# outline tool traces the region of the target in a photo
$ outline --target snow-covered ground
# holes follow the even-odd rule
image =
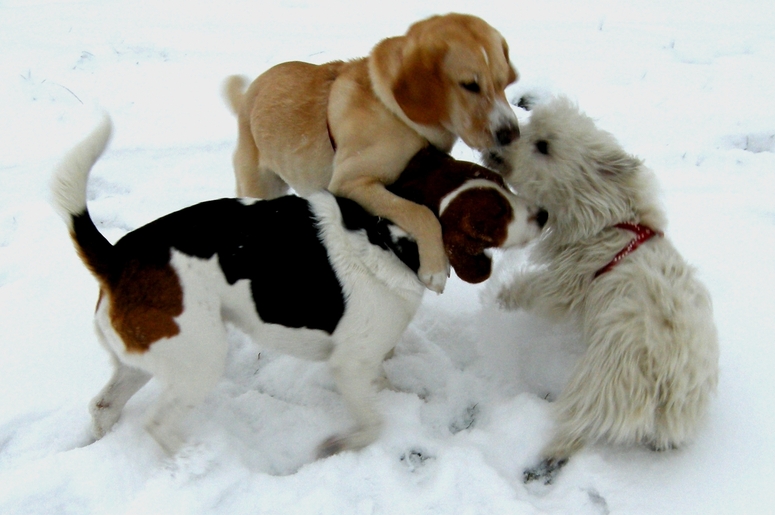
[[[772,435],[775,418],[775,199],[775,5],[771,1],[661,0],[578,2],[571,0],[383,2],[317,1],[196,0],[168,2],[142,0],[60,1],[6,0],[0,3],[0,456],[0,513],[70,514],[111,513],[207,514],[273,514],[772,513],[775,509],[775,446]],[[97,122],[101,107],[111,112],[117,130],[111,148],[96,168],[90,187],[91,211],[110,240],[171,210],[234,192],[231,158],[237,125],[220,96],[220,82],[232,72],[254,76],[282,60],[328,61],[365,55],[380,38],[403,33],[410,23],[433,13],[468,12],[485,18],[506,37],[521,78],[508,95],[566,93],[658,173],[670,222],[668,234],[712,291],[721,345],[719,392],[697,441],[684,449],[657,454],[641,448],[590,447],[573,459],[552,486],[522,484],[522,470],[535,462],[551,428],[546,395],[559,392],[580,347],[572,326],[553,326],[530,315],[498,312],[490,300],[491,290],[525,257],[519,251],[500,255],[495,277],[477,288],[452,278],[444,295],[426,294],[422,308],[385,368],[400,392],[382,391],[378,400],[388,424],[378,441],[364,450],[314,461],[315,445],[350,422],[325,367],[259,349],[234,331],[228,372],[205,404],[188,419],[189,444],[174,458],[167,458],[142,428],[143,413],[159,391],[153,381],[132,400],[112,433],[92,444],[87,404],[108,378],[111,366],[90,328],[97,287],[74,253],[64,226],[48,205],[48,178],[59,157]],[[454,155],[474,160],[473,152],[459,145]]]

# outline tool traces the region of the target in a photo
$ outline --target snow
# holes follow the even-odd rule
[[[774,292],[775,288],[775,67],[775,3],[764,1],[679,0],[575,2],[571,0],[385,2],[224,0],[220,2],[78,1],[7,0],[0,5],[0,335],[0,514],[228,513],[297,514],[770,513],[775,509],[775,445],[771,436],[775,395]],[[721,381],[705,427],[692,446],[664,453],[596,445],[575,456],[552,486],[522,484],[521,471],[535,462],[552,426],[547,399],[559,392],[582,348],[572,326],[553,325],[527,314],[499,312],[491,301],[493,289],[524,261],[524,251],[499,254],[495,275],[486,285],[470,286],[453,277],[444,295],[429,294],[385,369],[398,391],[384,391],[377,398],[387,422],[380,440],[365,449],[315,461],[315,446],[350,421],[324,364],[306,362],[260,349],[232,330],[228,371],[211,396],[187,421],[188,445],[175,457],[167,458],[142,428],[143,413],[159,392],[153,381],[131,400],[115,429],[99,442],[91,442],[87,405],[110,375],[110,363],[91,330],[96,284],[74,253],[63,223],[48,204],[48,180],[57,160],[98,122],[102,108],[112,114],[116,130],[112,146],[93,172],[89,195],[91,212],[110,240],[163,214],[203,200],[233,194],[232,154],[237,124],[220,96],[221,80],[236,72],[252,77],[286,59],[322,62],[365,55],[380,38],[402,34],[410,23],[433,13],[468,12],[484,17],[506,37],[521,78],[508,92],[510,98],[566,93],[658,174],[670,222],[668,234],[712,292],[721,345]],[[476,159],[462,144],[453,151],[458,158]]]

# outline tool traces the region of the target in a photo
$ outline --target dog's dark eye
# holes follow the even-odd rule
[[[478,94],[481,90],[480,85],[475,81],[471,81],[469,82],[461,82],[460,85],[463,88],[472,93]]]
[[[541,154],[548,155],[549,151],[549,145],[547,141],[545,140],[540,140],[535,143],[536,150],[537,149]]]

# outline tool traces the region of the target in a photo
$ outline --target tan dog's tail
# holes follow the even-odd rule
[[[224,81],[223,92],[225,98],[229,104],[234,114],[238,114],[241,107],[247,83],[247,79],[243,76],[237,75],[231,75]]]
[[[77,251],[83,261],[101,283],[109,283],[117,259],[114,247],[99,231],[90,217],[87,205],[87,184],[90,171],[105,149],[112,135],[112,122],[106,114],[101,124],[88,136],[70,151],[55,170],[51,185],[54,206],[67,224]]]

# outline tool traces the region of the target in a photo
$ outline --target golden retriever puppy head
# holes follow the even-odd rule
[[[413,123],[436,130],[440,129],[459,137],[468,145],[479,150],[506,145],[520,136],[517,120],[505,96],[504,88],[517,80],[517,73],[510,61],[508,46],[501,34],[483,20],[473,16],[453,13],[429,18],[413,24],[405,36],[387,39],[377,45],[371,56],[372,64],[376,69],[376,82],[382,82],[404,115]]]

